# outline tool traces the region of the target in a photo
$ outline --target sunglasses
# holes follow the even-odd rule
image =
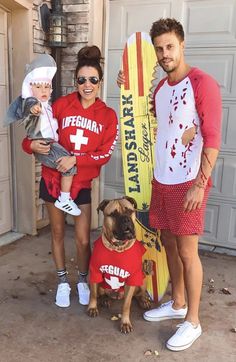
[[[100,80],[99,79],[99,78],[95,76],[88,77],[80,76],[82,77],[78,77],[77,80],[77,84],[82,85],[86,83],[86,81],[88,81],[92,84],[94,85],[98,84]]]

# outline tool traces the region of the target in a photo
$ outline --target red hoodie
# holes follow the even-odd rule
[[[73,181],[71,191],[71,197],[75,199],[82,188],[90,188],[92,179],[97,177],[100,173],[101,166],[108,162],[110,158],[118,137],[118,122],[116,114],[114,110],[106,106],[98,97],[93,105],[84,110],[78,97],[78,93],[76,92],[60,97],[53,105],[53,115],[58,121],[59,142],[63,147],[76,156],[77,164],[77,174],[73,177]],[[46,183],[49,192],[53,197],[58,198],[60,191],[60,180],[61,174],[55,170],[42,165],[42,176]],[[29,154],[33,153],[30,147],[31,140],[25,138],[22,143],[23,150]]]

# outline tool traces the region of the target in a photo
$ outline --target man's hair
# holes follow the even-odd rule
[[[182,24],[175,19],[173,18],[162,18],[157,21],[153,23],[150,31],[150,35],[152,40],[152,44],[154,42],[154,38],[163,34],[167,33],[174,32],[179,39],[180,41],[184,41],[184,32]]]

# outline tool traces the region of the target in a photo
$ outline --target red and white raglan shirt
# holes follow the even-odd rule
[[[90,283],[101,283],[101,286],[105,289],[111,289],[114,291],[123,291],[124,285],[135,286],[141,286],[143,283],[144,275],[142,269],[142,257],[146,251],[145,247],[140,243],[142,242],[136,240],[134,244],[127,250],[120,252],[106,248],[102,241],[102,237],[101,237],[95,241],[89,267],[90,275]]]
[[[183,183],[195,179],[198,173],[200,165],[202,149],[207,148],[219,149],[221,140],[221,120],[222,114],[221,97],[219,87],[217,83],[211,76],[196,68],[192,68],[184,79],[176,83],[170,83],[167,77],[160,81],[154,93],[154,102],[156,115],[158,124],[157,137],[155,148],[155,160],[154,177],[160,183],[169,185]],[[183,144],[181,138],[184,132],[195,126],[196,133],[193,139],[186,145]]]
[[[100,173],[101,166],[108,162],[114,149],[118,136],[118,122],[116,114],[114,110],[110,108],[98,98],[91,106],[86,109],[82,108],[77,91],[61,97],[53,103],[52,107],[53,111],[53,116],[57,119],[58,123],[59,143],[68,151],[76,157],[77,174],[73,177],[73,181],[71,189],[71,197],[75,199],[82,188],[90,188],[92,179],[97,177]],[[42,169],[42,176],[45,181],[49,193],[55,198],[59,197],[60,189],[60,180],[61,174],[56,170],[43,166]],[[30,146],[30,140],[24,139],[22,145],[24,150],[28,153],[32,153]]]

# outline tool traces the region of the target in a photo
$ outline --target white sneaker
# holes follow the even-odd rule
[[[185,318],[185,317],[187,313],[187,307],[179,309],[174,309],[172,306],[174,302],[173,300],[169,301],[169,302],[161,304],[160,307],[146,311],[143,316],[144,319],[148,321],[160,321],[170,319],[180,319]]]
[[[79,216],[81,214],[81,210],[79,208],[71,198],[67,199],[67,200],[62,202],[59,198],[55,201],[54,205],[59,209],[71,215],[75,216]]]
[[[68,283],[59,283],[58,286],[56,295],[56,299],[55,304],[58,306],[63,308],[71,306],[70,305],[70,293],[71,289]]]
[[[200,325],[199,323],[196,327],[191,323],[187,321],[185,321],[185,322],[181,324],[175,334],[166,342],[166,346],[169,350],[176,351],[181,351],[186,349],[190,347],[198,337],[200,337],[202,330]]]
[[[82,305],[88,305],[89,303],[90,294],[90,290],[87,283],[79,282],[77,285],[77,290],[79,299],[79,303]]]

